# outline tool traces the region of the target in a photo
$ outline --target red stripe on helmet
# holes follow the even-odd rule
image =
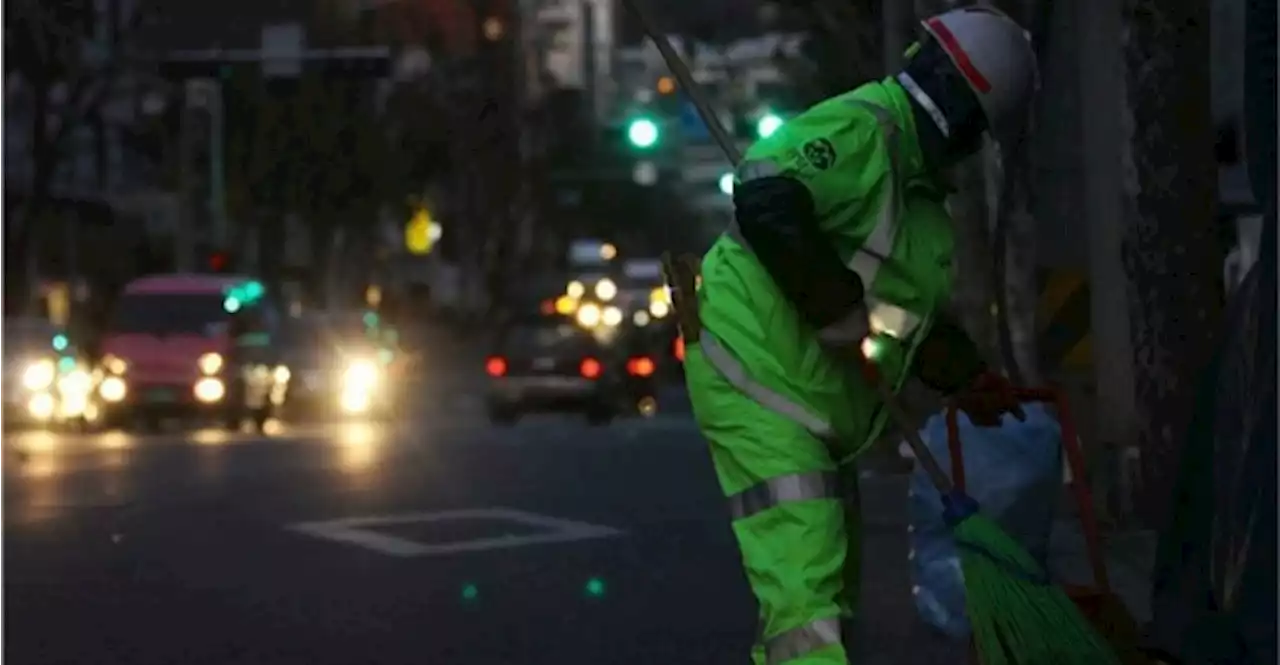
[[[939,18],[928,19],[927,24],[944,49],[950,54],[958,70],[976,90],[982,93],[990,92],[991,84],[974,65],[953,34]]]

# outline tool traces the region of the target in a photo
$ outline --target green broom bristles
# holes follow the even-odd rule
[[[982,665],[1120,665],[1119,658],[1107,642],[1078,610],[1062,589],[1050,583],[1046,572],[1010,537],[992,520],[974,512],[954,522],[953,531],[960,557],[966,595],[966,606]]]

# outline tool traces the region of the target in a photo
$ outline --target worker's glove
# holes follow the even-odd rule
[[[1002,417],[1006,413],[1011,414],[1020,421],[1025,421],[1025,415],[1010,383],[1000,374],[988,371],[981,374],[968,386],[952,396],[950,402],[952,407],[964,412],[976,427],[996,427],[1000,425]]]

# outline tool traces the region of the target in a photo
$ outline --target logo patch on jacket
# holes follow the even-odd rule
[[[836,153],[833,145],[827,138],[819,138],[806,142],[802,148],[802,153],[807,161],[819,170],[826,170],[833,166],[836,159]]]

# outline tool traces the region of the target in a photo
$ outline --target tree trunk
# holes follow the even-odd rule
[[[1031,137],[1035,130],[1036,108],[1028,109],[1025,124],[1013,135],[1004,137],[995,156],[1001,165],[996,210],[993,254],[995,271],[991,279],[996,288],[997,314],[996,327],[1001,357],[1006,369],[1015,382],[1027,385],[1039,385],[1045,382],[1039,364],[1036,317],[1039,294],[1037,277],[1038,257],[1036,244],[1037,224],[1032,212],[1036,172],[1031,151]],[[1031,32],[1040,68],[1044,69],[1052,5],[1049,0],[1005,0],[996,4]]]
[[[1208,3],[1191,0],[1136,0],[1127,7],[1124,45],[1126,68],[1127,125],[1124,238],[1122,256],[1127,277],[1138,423],[1137,442],[1140,453],[1135,503],[1138,518],[1151,525],[1161,524],[1167,514],[1172,483],[1191,408],[1193,380],[1204,365],[1220,315],[1221,295],[1216,288],[1219,271],[1214,229],[1216,178],[1209,101]]]
[[[998,267],[992,281],[998,290],[996,326],[1002,363],[1014,381],[1023,385],[1037,386],[1043,384],[1044,378],[1040,370],[1035,320],[1039,295],[1036,270],[1038,263],[1036,240],[1037,223],[1031,211],[1031,167],[1025,138],[1019,142],[1002,148],[1002,188],[997,216],[997,228],[993,256],[999,258],[995,263]]]
[[[992,266],[993,260],[991,237],[989,230],[989,210],[986,192],[987,175],[985,155],[980,153],[957,166],[955,183],[957,190],[948,200],[948,207],[954,221],[953,280],[952,306],[959,322],[977,345],[983,356],[990,363],[996,364],[999,357],[996,345],[997,337],[993,309],[995,295]]]

